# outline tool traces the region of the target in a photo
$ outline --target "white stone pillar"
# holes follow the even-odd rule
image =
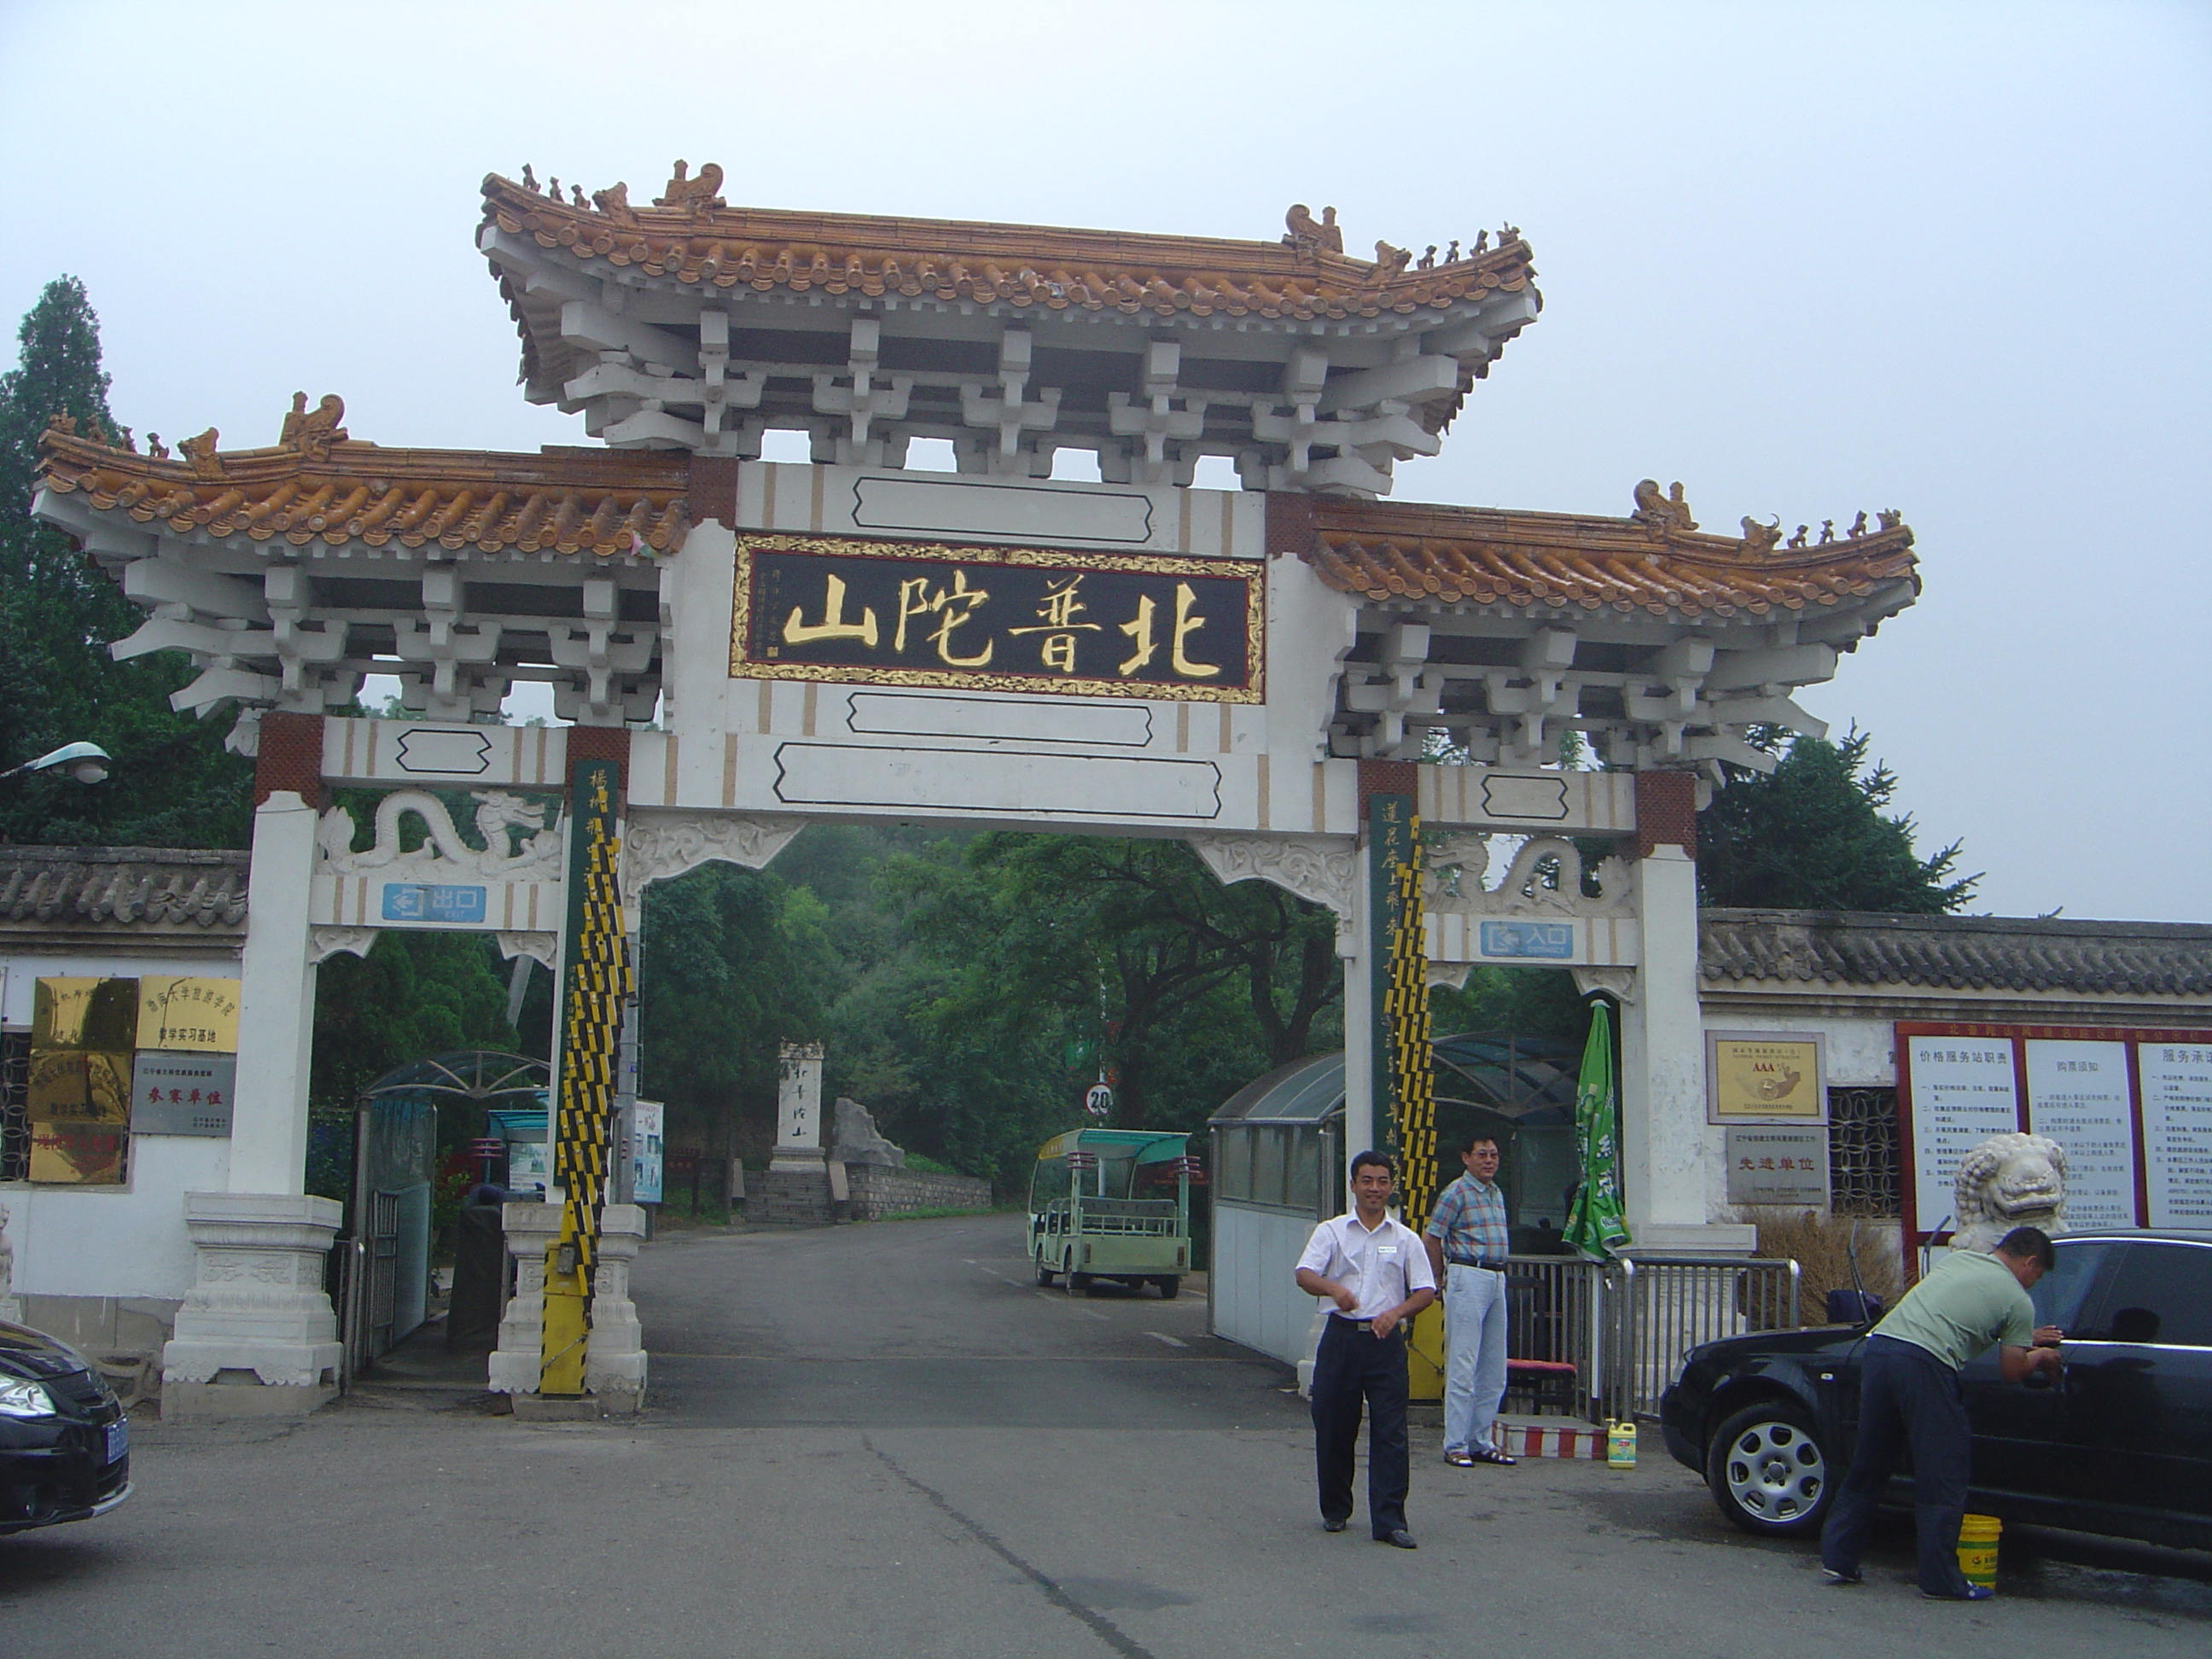
[[[343,1358],[335,1316],[324,1286],[325,1260],[343,1212],[335,1200],[301,1194],[194,1193],[185,1197],[185,1220],[197,1256],[196,1281],[179,1308],[173,1337],[163,1349],[163,1419],[295,1416],[312,1412],[336,1395]]]
[[[559,1231],[562,1207],[556,1202],[507,1202],[503,1206],[502,1222],[506,1249],[515,1263],[514,1290],[504,1306],[495,1349],[489,1358],[488,1390],[520,1396],[537,1394],[541,1376],[544,1309],[544,1271],[546,1256]]]
[[[181,1304],[163,1361],[165,1417],[283,1416],[310,1412],[335,1395],[342,1362],[335,1313],[324,1287],[325,1259],[343,1216],[340,1203],[304,1194],[308,1083],[316,972],[310,957],[308,902],[316,854],[316,814],[295,789],[275,791],[255,810],[250,909],[241,970],[239,1060],[226,1192],[185,1194],[185,1224],[197,1255],[195,1283]],[[301,732],[301,745],[319,757],[319,721]]]
[[[1698,930],[1695,861],[1695,779],[1686,773],[1642,773],[1637,776],[1636,913],[1641,933],[1641,960],[1634,991],[1622,1006],[1622,1178],[1631,1254],[1740,1252],[1752,1249],[1755,1229],[1717,1222],[1707,1208],[1714,1134],[1707,1125],[1704,1036],[1698,993]]]
[[[825,1156],[823,1146],[822,1080],[824,1050],[821,1042],[784,1042],[780,1048],[779,1115],[777,1140],[772,1152],[770,1170],[820,1171],[824,1168]]]
[[[645,1237],[645,1212],[635,1205],[609,1204],[602,1211],[586,1352],[584,1400],[559,1401],[558,1415],[621,1415],[636,1412],[642,1401],[649,1370],[641,1325],[629,1290],[629,1268]],[[549,1203],[511,1202],[503,1206],[503,1225],[507,1252],[515,1262],[515,1291],[503,1310],[496,1348],[489,1358],[488,1390],[515,1396],[517,1415],[532,1416],[541,1379],[545,1255],[560,1231],[561,1206]]]
[[[299,1194],[304,1191],[307,1132],[307,1099],[317,971],[310,951],[309,901],[317,851],[317,813],[293,792],[272,793],[254,812],[249,911],[240,970],[240,1030],[228,1182],[232,1193]]]
[[[1376,1010],[1379,991],[1370,883],[1372,848],[1363,836],[1356,863],[1350,954],[1343,960],[1346,1093],[1342,1151],[1345,1165],[1356,1152],[1376,1146],[1378,1127],[1374,1092]],[[1339,1211],[1348,1206],[1348,1190],[1334,1194]]]
[[[602,1211],[586,1353],[585,1388],[598,1401],[601,1414],[634,1413],[641,1403],[647,1379],[648,1358],[643,1345],[641,1322],[629,1291],[629,1269],[645,1239],[646,1220],[642,1207],[630,1204],[609,1204]]]

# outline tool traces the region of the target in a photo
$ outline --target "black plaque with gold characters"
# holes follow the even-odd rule
[[[1262,566],[1173,556],[771,535],[741,539],[737,556],[731,674],[738,677],[1239,702],[1263,700],[1264,597]]]

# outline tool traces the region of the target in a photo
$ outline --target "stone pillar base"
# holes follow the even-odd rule
[[[301,1418],[310,1414],[337,1396],[337,1386],[264,1385],[248,1371],[244,1380],[226,1380],[220,1372],[216,1381],[200,1383],[165,1382],[160,1402],[160,1414],[162,1421]]]
[[[301,1194],[200,1194],[185,1195],[185,1221],[198,1257],[196,1282],[178,1309],[173,1335],[163,1348],[162,1374],[166,1414],[181,1417],[301,1415],[336,1395],[343,1361],[334,1310],[323,1288],[325,1255],[343,1217],[342,1206],[333,1200]]]
[[[576,1396],[557,1396],[516,1393],[512,1397],[512,1416],[522,1421],[592,1421],[635,1415],[642,1407],[641,1392],[611,1389]]]
[[[502,1316],[497,1347],[489,1359],[488,1389],[514,1396],[516,1416],[544,1418],[555,1405],[587,1403],[592,1409],[566,1413],[590,1417],[634,1413],[640,1407],[647,1380],[648,1361],[629,1284],[629,1267],[645,1237],[646,1213],[635,1205],[606,1205],[603,1209],[585,1370],[586,1395],[562,1399],[538,1397],[542,1364],[545,1254],[560,1233],[561,1206],[549,1203],[508,1203],[503,1210],[507,1246],[516,1264],[516,1289]]]

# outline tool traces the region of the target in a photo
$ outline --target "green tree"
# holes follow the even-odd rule
[[[1734,767],[1698,821],[1698,881],[1701,902],[1717,907],[1808,908],[1883,913],[1940,914],[1955,910],[1967,902],[1981,877],[1955,874],[1961,844],[1955,842],[1925,860],[1915,849],[1916,824],[1909,815],[1886,814],[1897,780],[1886,766],[1866,763],[1871,738],[1854,728],[1839,744],[1764,727],[1750,734],[1754,745],[1781,755],[1778,768],[1765,775]]]
[[[1184,1046],[1248,1047],[1261,1069],[1307,1053],[1340,990],[1330,914],[1258,881],[1223,887],[1181,842],[1002,833],[976,837],[959,868],[913,860],[896,874],[910,902],[908,919],[947,967],[939,1017],[1030,1045],[1061,1033],[1060,1093],[1072,1092],[1079,1072],[1102,1056],[1116,1078],[1116,1121],[1128,1127],[1163,1124],[1158,1086],[1169,1074],[1200,1075]]]
[[[727,1148],[739,1145],[742,1123],[773,1124],[780,1042],[822,1037],[827,1007],[842,970],[828,932],[828,908],[810,890],[793,887],[771,872],[717,862],[647,889],[640,955],[641,1091],[667,1103],[678,1122],[688,1121],[708,1143]]]
[[[478,1048],[514,1050],[516,1033],[506,1018],[507,987],[495,943],[488,934],[383,931],[365,958],[341,953],[323,962],[318,974],[310,1099],[323,1110],[348,1109],[362,1090],[398,1065],[443,1052]]]
[[[58,531],[30,519],[40,436],[57,412],[70,417],[79,432],[130,439],[110,415],[96,320],[82,282],[67,276],[49,283],[20,326],[18,367],[0,377],[0,766],[19,763],[72,740],[96,742],[115,759],[109,781],[89,788],[64,777],[41,775],[0,785],[0,842],[238,847],[247,845],[249,762],[222,747],[228,721],[203,722],[172,711],[167,698],[195,674],[182,653],[167,652],[117,663],[106,647],[136,629],[143,617],[101,570]]]

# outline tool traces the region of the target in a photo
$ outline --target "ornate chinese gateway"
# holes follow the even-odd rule
[[[1823,728],[1790,700],[1917,595],[1911,534],[1894,512],[1785,534],[1778,520],[1701,530],[1679,484],[1636,483],[1620,518],[1482,510],[1389,501],[1396,462],[1437,453],[1453,416],[1541,307],[1528,245],[1511,225],[1437,252],[1347,256],[1334,210],[1292,207],[1282,237],[1256,242],[732,208],[719,167],[681,164],[654,199],[489,177],[477,241],[519,328],[525,396],[579,414],[600,445],[520,454],[388,449],[349,435],[338,397],[296,398],[270,447],[225,448],[215,430],[142,454],[60,423],[46,436],[37,514],[70,532],[149,614],[118,654],[181,648],[200,668],[178,706],[239,713],[233,742],[258,754],[255,896],[244,968],[245,1022],[279,1037],[240,1055],[229,1192],[190,1200],[206,1260],[258,1250],[306,1285],[337,1217],[302,1192],[307,1020],[315,961],[391,927],[476,929],[562,969],[564,1045],[555,1165],[570,1172],[535,1242],[493,1366],[496,1388],[635,1401],[646,1372],[624,1288],[636,1216],[605,1189],[605,1045],[619,1012],[621,938],[642,885],[713,859],[763,864],[810,819],[889,817],[1187,837],[1224,880],[1269,879],[1338,911],[1350,1009],[1350,1135],[1372,1134],[1400,1095],[1376,987],[1391,955],[1370,864],[1413,858],[1395,958],[1447,978],[1478,960],[1567,965],[1622,1000],[1629,1220],[1647,1247],[1715,1244],[1717,1136],[1705,1126],[1695,966],[1694,812],[1700,781],[1723,762],[1765,767],[1749,727]],[[304,1291],[272,1313],[210,1272],[181,1314],[167,1375],[185,1409],[237,1409],[240,1370],[310,1404],[325,1389],[328,1311]],[[548,684],[564,728],[496,724],[520,682]],[[396,676],[408,720],[344,718],[368,674]],[[373,823],[324,805],[331,784],[385,791]],[[808,465],[762,460],[769,433],[803,434]],[[1368,834],[1376,801],[1420,837]],[[1577,840],[1617,848],[1578,882]],[[1570,733],[1607,769],[1562,769]],[[1198,487],[1210,458],[1242,488]]]

